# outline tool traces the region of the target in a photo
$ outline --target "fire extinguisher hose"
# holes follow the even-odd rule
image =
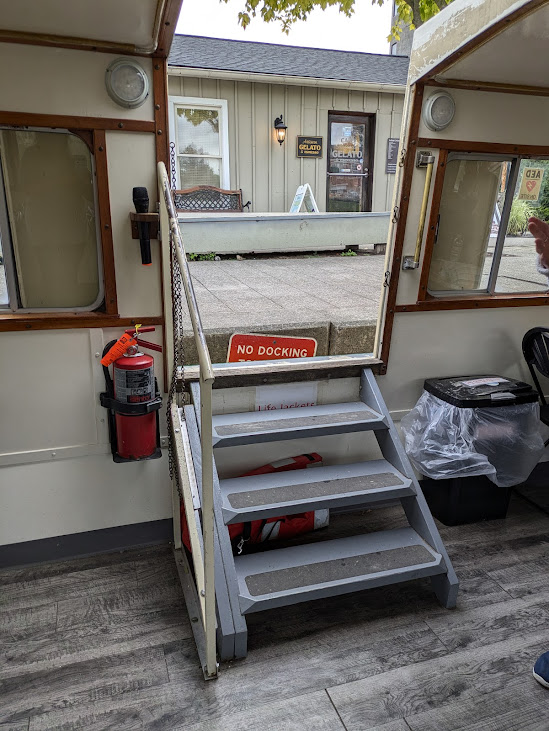
[[[107,393],[110,399],[114,399],[114,385],[108,367],[103,365],[102,367],[105,379]],[[105,346],[102,353],[102,357],[104,358],[111,348],[116,344],[117,340],[113,340],[108,343]]]

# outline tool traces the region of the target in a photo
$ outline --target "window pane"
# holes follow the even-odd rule
[[[342,172],[345,173],[361,173],[365,172],[364,168],[365,142],[365,123],[339,122],[331,122],[329,159],[329,172],[334,173]]]
[[[180,153],[217,156],[221,155],[219,132],[219,114],[218,110],[176,107],[178,151]]]
[[[506,180],[507,163],[499,161],[477,160],[459,160],[452,160],[447,164],[441,201],[438,236],[433,252],[428,288],[430,292],[476,290],[487,287],[487,277],[482,278],[486,262],[490,265],[492,253],[489,249],[492,224],[499,211],[498,203],[504,196]]]
[[[221,176],[220,169],[221,167],[219,159],[203,158],[179,157],[180,182],[181,190],[199,185],[210,185],[219,188]]]
[[[529,216],[536,216],[544,220],[549,220],[549,160],[534,160],[530,159],[521,161],[510,214],[495,290],[500,293],[546,291],[548,287],[547,277],[538,273],[534,241],[526,226]]]
[[[361,212],[362,195],[363,185],[365,178],[358,176],[328,176],[328,189],[329,211],[334,212]]]
[[[68,133],[4,130],[0,134],[0,151],[11,237],[21,303],[22,308],[62,308],[85,307],[94,303],[99,295],[99,284],[93,172],[91,154],[85,143],[79,138]]]

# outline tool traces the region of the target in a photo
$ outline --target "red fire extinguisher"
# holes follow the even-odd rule
[[[105,346],[101,362],[104,370],[107,391],[101,395],[101,404],[109,410],[109,430],[114,462],[124,462],[157,458],[161,456],[159,433],[158,412],[162,404],[156,380],[154,376],[154,359],[140,350],[144,347],[159,352],[163,351],[159,345],[138,339],[141,333],[154,331],[154,327],[141,328],[137,327],[132,330],[126,330],[124,335],[117,341],[112,341]],[[108,369],[111,362],[114,367],[112,379]]]

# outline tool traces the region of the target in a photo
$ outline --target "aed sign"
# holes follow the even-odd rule
[[[248,334],[241,334],[235,333],[230,338],[227,358],[227,362],[238,362],[272,360],[280,360],[307,357],[314,357],[316,353],[317,343],[316,339],[287,336]]]
[[[323,137],[315,137],[297,136],[297,157],[314,158],[322,158],[323,154]]]
[[[543,168],[526,167],[523,171],[521,183],[518,196],[518,200],[524,200],[534,202],[539,201],[544,172]]]

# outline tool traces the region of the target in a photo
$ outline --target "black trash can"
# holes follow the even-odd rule
[[[476,450],[487,457],[492,464],[495,457],[512,460],[517,458],[508,448],[513,429],[520,430],[521,424],[512,422],[517,409],[504,411],[505,407],[536,403],[538,399],[536,391],[527,383],[491,375],[479,375],[425,380],[424,387],[426,392],[445,402],[461,409],[501,409],[502,424],[506,428],[481,429],[475,442]],[[451,526],[487,520],[506,518],[512,487],[499,487],[485,475],[443,479],[421,479],[420,484],[433,515],[444,524]],[[498,448],[505,451],[503,457]],[[506,414],[510,415],[506,421]]]

